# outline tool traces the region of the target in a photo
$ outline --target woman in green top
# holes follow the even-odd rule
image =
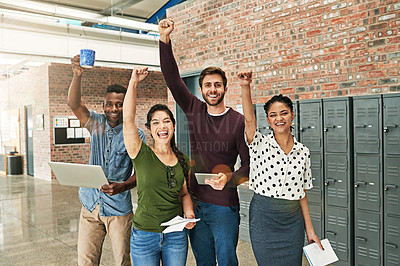
[[[174,138],[175,120],[172,113],[167,106],[159,104],[152,107],[148,113],[146,126],[150,131],[155,143],[151,148],[141,141],[135,121],[137,98],[137,84],[148,75],[147,67],[135,67],[133,71],[123,105],[123,130],[125,146],[134,166],[137,178],[138,200],[138,207],[134,216],[131,237],[131,256],[134,265],[160,265],[160,259],[164,265],[186,265],[188,244],[186,230],[178,232],[162,233],[164,229],[160,224],[184,213],[187,218],[195,218],[192,202],[187,188],[189,167],[187,157],[177,149]],[[190,229],[194,227],[195,223],[188,223],[185,228]]]

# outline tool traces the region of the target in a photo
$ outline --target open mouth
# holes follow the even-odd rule
[[[213,95],[215,94],[211,95],[208,95],[209,98],[213,99],[217,99],[218,95]]]
[[[284,126],[286,124],[282,122],[281,123],[277,123],[274,125],[279,126]]]
[[[159,138],[164,139],[168,138],[168,131],[159,131],[157,134]]]

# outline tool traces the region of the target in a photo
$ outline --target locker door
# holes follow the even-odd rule
[[[300,116],[299,111],[298,102],[293,102],[293,110],[295,114],[295,117],[293,121],[292,122],[292,133],[297,140],[299,140],[299,118]]]
[[[347,182],[348,170],[348,160],[346,154],[326,154],[326,177],[324,181],[325,187],[326,188],[327,202],[328,205],[334,205],[343,207],[347,207],[348,199],[348,186]]]
[[[378,155],[364,155],[356,154],[355,159],[355,201],[357,209],[362,209],[370,211],[375,211],[379,212],[380,210],[380,159]]]
[[[380,218],[379,214],[375,213],[369,213],[360,211],[356,213],[356,218],[355,222],[356,226],[355,253],[355,257],[356,265],[372,265],[376,266],[381,265],[380,261],[381,249],[380,250],[381,242],[381,236],[380,238],[381,231]]]
[[[400,155],[400,97],[385,98],[385,96],[384,101],[384,126],[383,124],[384,130],[384,140],[385,154]]]
[[[379,153],[380,148],[379,133],[379,123],[380,103],[380,99],[378,98],[376,99],[354,99],[354,151],[357,153]]]
[[[323,237],[322,233],[323,231],[323,224],[322,213],[322,209],[321,205],[309,204],[309,210],[312,222],[315,232],[320,239],[324,238]]]
[[[310,151],[321,151],[322,134],[321,133],[321,103],[319,102],[304,103],[300,102],[300,138],[302,143],[309,148]]]
[[[271,132],[269,123],[267,122],[267,118],[266,114],[264,110],[264,103],[253,104],[255,113],[257,123],[257,127],[262,134],[267,135]]]
[[[250,242],[249,227],[249,212],[250,202],[252,198],[253,194],[252,190],[248,189],[248,187],[243,184],[239,186],[239,190],[240,210],[240,239],[245,241]]]
[[[322,203],[322,191],[323,187],[321,185],[323,181],[322,180],[322,163],[321,154],[318,152],[310,152],[311,169],[312,173],[312,180],[313,188],[309,190],[307,190],[307,197],[309,202],[312,202],[320,204]]]
[[[339,262],[334,265],[346,265],[346,262],[349,263],[349,250],[350,248],[348,235],[349,225],[350,227],[347,210],[341,208],[331,207],[326,210],[327,216],[327,226],[325,234],[325,237],[328,238],[331,245],[339,259]]]
[[[385,161],[385,165],[384,174],[385,178],[384,183],[384,202],[385,212],[388,214],[400,215],[400,161],[400,157],[387,157]]]
[[[384,245],[385,250],[384,255],[385,253],[385,265],[390,266],[399,266],[400,264],[400,218],[396,217],[387,217],[386,219],[385,234],[385,247]]]
[[[347,124],[347,101],[325,101],[324,104],[324,114],[325,150],[327,152],[347,152],[348,147]]]

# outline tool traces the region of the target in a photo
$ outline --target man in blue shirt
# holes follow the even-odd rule
[[[117,265],[131,265],[130,254],[130,239],[131,221],[133,217],[131,196],[130,189],[136,186],[136,177],[132,174],[132,163],[124,145],[122,127],[122,109],[126,88],[117,84],[109,86],[103,104],[104,114],[99,114],[89,109],[81,102],[81,80],[84,69],[79,65],[79,54],[71,60],[74,75],[68,92],[68,105],[76,116],[91,134],[91,152],[89,165],[101,165],[109,183],[104,185],[99,189],[80,187],[79,192],[79,198],[83,206],[81,211],[78,240],[78,265],[99,265],[104,238],[107,233],[111,241],[116,266]],[[139,135],[144,142],[145,136],[143,131],[139,128]]]

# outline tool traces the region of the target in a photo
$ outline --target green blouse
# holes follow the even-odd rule
[[[132,160],[135,170],[137,182],[138,206],[133,219],[133,226],[139,230],[160,233],[166,228],[159,225],[162,223],[168,221],[178,215],[182,216],[183,212],[181,202],[179,197],[179,193],[184,183],[184,176],[182,168],[179,162],[172,167],[175,173],[174,178],[176,181],[176,186],[169,189],[167,174],[167,166],[161,162],[149,146],[142,142],[141,148],[136,158]],[[185,159],[188,164],[188,159],[186,155]]]

